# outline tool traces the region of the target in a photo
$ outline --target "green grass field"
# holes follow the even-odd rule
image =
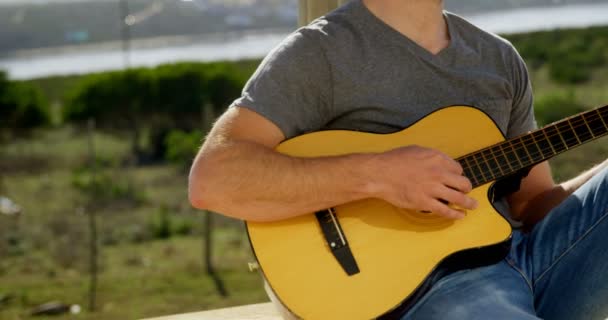
[[[88,301],[88,245],[87,216],[81,208],[87,204],[87,197],[73,185],[75,168],[86,166],[88,154],[87,136],[76,129],[66,127],[35,132],[32,137],[2,146],[0,165],[2,169],[2,194],[11,197],[24,208],[18,223],[9,217],[0,216],[0,235],[14,234],[20,238],[16,252],[0,252],[0,297],[9,294],[13,298],[7,303],[0,304],[0,320],[24,319],[33,306],[55,300],[82,306],[84,313],[78,316],[52,317],[58,319],[86,318],[91,319],[132,319],[266,301],[258,274],[249,272],[247,263],[253,261],[242,223],[217,216],[215,220],[215,266],[229,293],[228,297],[221,297],[207,274],[203,262],[202,226],[204,213],[191,209],[187,200],[185,170],[167,165],[160,165],[139,167],[122,167],[120,160],[128,157],[128,144],[119,137],[102,134],[95,135],[96,149],[101,166],[99,171],[112,177],[116,183],[127,182],[135,191],[137,200],[120,198],[95,207],[98,222],[101,247],[98,298],[98,312],[86,313]],[[174,226],[185,225],[192,229],[183,235],[176,235],[165,241],[155,238],[153,225],[162,210],[167,212]]]
[[[227,245],[221,241],[217,249],[222,251],[222,258],[217,260],[217,267],[229,293],[229,297],[221,297],[216,291],[212,279],[205,274],[201,259],[201,241],[193,237],[182,237],[164,241],[156,241],[140,244],[127,244],[102,248],[102,271],[99,278],[98,297],[98,311],[93,313],[85,311],[77,316],[49,317],[49,319],[72,319],[76,318],[97,319],[134,319],[203,310],[213,308],[265,301],[265,296],[258,274],[248,272],[246,262],[252,260],[242,245]],[[11,302],[0,311],[0,318],[8,320],[29,318],[25,314],[33,305],[54,300],[58,300],[71,304],[78,304],[85,308],[88,302],[87,293],[87,279],[84,271],[73,269],[61,269],[48,261],[48,254],[42,250],[29,252],[24,256],[3,263],[1,280],[3,293],[9,292],[15,296]]]

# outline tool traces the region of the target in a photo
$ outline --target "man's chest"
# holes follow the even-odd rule
[[[429,114],[446,106],[459,105],[473,106],[487,113],[504,133],[508,127],[512,106],[512,86],[506,74],[486,66],[467,66],[443,67],[420,62],[418,63],[384,63],[368,64],[363,66],[343,65],[333,68],[333,101],[329,108],[333,118],[326,129],[344,129],[383,133],[398,131],[409,126]]]

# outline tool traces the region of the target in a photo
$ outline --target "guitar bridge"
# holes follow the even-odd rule
[[[333,255],[336,259],[347,275],[352,276],[360,272],[358,266],[350,248],[347,240],[336,216],[332,208],[316,212],[315,215],[318,221],[328,246]]]

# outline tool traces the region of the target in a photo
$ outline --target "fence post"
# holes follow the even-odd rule
[[[299,25],[302,26],[307,24],[313,20],[321,16],[334,9],[347,2],[349,0],[299,0]]]
[[[223,282],[215,270],[213,263],[213,255],[214,251],[213,242],[213,227],[214,213],[209,211],[204,211],[203,228],[203,262],[205,266],[207,275],[211,277],[215,284],[218,293],[223,297],[228,296],[228,293]],[[203,125],[201,129],[207,134],[209,130],[210,130],[215,119],[215,113],[212,105],[207,104],[202,107],[202,121]]]
[[[91,312],[95,311],[96,305],[96,294],[97,284],[98,262],[97,228],[95,208],[87,208],[89,220],[90,246],[89,265],[90,276],[89,285],[89,309]],[[90,163],[91,176],[94,184],[94,198],[97,193],[95,184],[96,174],[96,157],[94,141],[95,123],[95,119],[89,119],[87,124],[88,138],[88,144]]]

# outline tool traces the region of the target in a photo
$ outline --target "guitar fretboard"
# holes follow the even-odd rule
[[[518,171],[551,158],[563,152],[608,134],[608,106],[599,108],[582,113],[548,125],[543,128],[497,144],[457,159],[464,169],[464,175],[470,179],[474,187],[508,176]]]

